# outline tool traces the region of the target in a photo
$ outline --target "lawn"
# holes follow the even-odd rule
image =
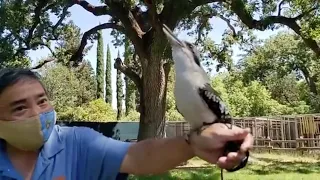
[[[290,155],[284,154],[255,153],[251,155],[251,156],[247,167],[237,172],[232,173],[228,173],[224,171],[224,179],[227,180],[278,180],[319,180],[320,172],[320,160],[319,156],[311,155],[313,156],[306,155],[302,156],[295,154]],[[133,180],[175,180],[179,179],[190,180],[220,180],[220,169],[209,167],[204,161],[194,158],[188,162],[188,163],[184,168],[173,170],[167,173],[162,175],[152,176],[136,177],[132,176],[128,179]],[[200,168],[195,169],[193,168],[186,168],[193,166],[207,166]]]

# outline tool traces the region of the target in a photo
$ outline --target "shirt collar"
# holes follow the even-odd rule
[[[59,126],[57,125],[56,124],[50,136],[50,137],[46,143],[45,144],[41,152],[44,156],[46,158],[50,158],[54,156],[62,150],[64,149],[64,145],[63,141],[64,141],[63,137],[61,135],[61,130]]]

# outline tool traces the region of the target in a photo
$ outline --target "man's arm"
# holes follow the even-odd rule
[[[162,173],[174,168],[181,163],[195,156],[199,157],[204,160],[212,164],[217,164],[219,168],[228,169],[243,169],[247,163],[247,159],[249,155],[248,152],[252,147],[253,143],[253,137],[250,133],[250,129],[244,129],[234,126],[230,129],[224,124],[216,123],[201,131],[200,135],[193,133],[190,137],[190,145],[181,137],[156,140],[146,140],[133,145],[129,148],[121,165],[120,170],[122,172],[139,175],[142,174],[155,174]],[[243,141],[240,147],[240,150],[236,152],[230,152],[224,156],[224,149],[226,142]]]
[[[186,161],[194,157],[194,153],[191,147],[185,140],[183,137],[175,137],[177,138],[156,139],[152,139],[141,141],[132,145],[128,150],[120,169],[121,172],[126,173],[137,175],[156,174],[163,173],[167,171],[172,169],[177,166],[181,163]]]
[[[181,163],[193,157],[194,154],[191,148],[183,137],[160,139],[155,140],[155,139],[146,140],[134,143],[123,142],[106,137],[90,128],[75,128],[75,134],[77,141],[79,144],[80,155],[79,163],[81,163],[84,169],[88,172],[87,177],[91,179],[96,179],[96,177],[100,177],[102,179],[113,179],[119,172],[137,175],[143,175],[163,173],[175,167]]]
[[[188,144],[183,137],[160,139],[151,139],[142,141],[135,143],[131,143],[123,142],[108,138],[90,128],[75,128],[75,142],[79,144],[78,150],[81,152],[78,156],[79,166],[84,168],[89,179],[95,179],[99,177],[102,179],[114,179],[119,172],[137,175],[143,175],[163,173],[190,159],[196,155],[201,158],[222,168],[232,168],[239,164],[244,157],[243,152],[247,151],[252,147],[253,141],[253,136],[249,134],[250,130],[245,130],[234,126],[231,131],[223,124],[215,124],[204,130],[200,135],[191,136],[190,141],[192,145]],[[226,157],[222,156],[224,146],[227,141],[234,141],[236,140],[244,140],[241,146],[241,151],[229,153]]]

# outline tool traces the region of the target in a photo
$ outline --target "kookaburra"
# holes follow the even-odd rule
[[[167,26],[163,24],[163,30],[172,47],[172,57],[174,62],[175,76],[174,94],[176,102],[177,109],[179,112],[190,125],[192,130],[196,130],[211,124],[218,123],[231,124],[231,116],[229,113],[227,108],[217,93],[211,86],[209,77],[200,64],[200,54],[195,45],[188,42],[179,40]],[[230,152],[237,152],[240,148],[241,142],[227,142],[225,149],[225,153]],[[226,170],[232,172],[243,168],[246,164],[249,156],[249,152],[247,152],[246,157],[239,166],[233,169]]]

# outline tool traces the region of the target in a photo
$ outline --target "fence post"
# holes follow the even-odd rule
[[[298,139],[299,141],[298,127],[298,121],[297,123],[298,119],[296,117],[295,119],[295,123],[294,121],[295,125],[295,131],[296,145],[296,149],[299,148],[299,142]]]
[[[254,144],[257,145],[257,139],[256,141],[257,137],[256,138],[257,131],[256,122],[256,118],[254,118],[254,121],[252,134],[254,138]]]

